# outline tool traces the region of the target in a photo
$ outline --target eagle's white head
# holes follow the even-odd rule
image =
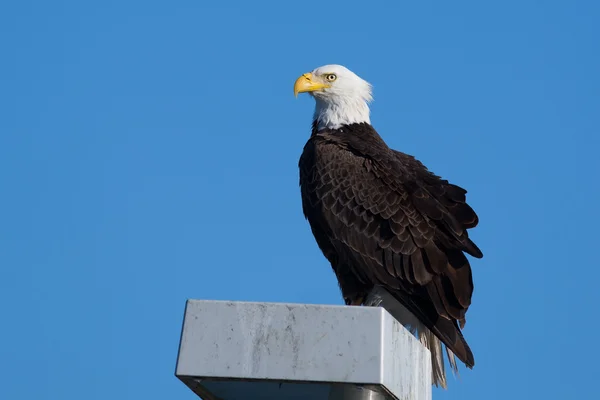
[[[307,92],[315,98],[316,103],[314,117],[318,124],[318,129],[337,129],[344,125],[355,123],[370,123],[370,112],[368,104],[372,99],[372,89],[370,84],[342,65],[325,65],[301,76],[296,81],[294,87],[294,94]]]

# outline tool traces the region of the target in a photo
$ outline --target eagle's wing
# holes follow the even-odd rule
[[[369,153],[345,144],[323,141],[313,144],[316,159],[303,163],[305,180],[301,181],[305,211],[320,245],[333,265],[335,257],[350,260],[355,274],[387,289],[448,346],[467,366],[472,367],[474,363],[473,355],[462,335],[458,323],[464,324],[466,312],[470,304],[473,287],[470,265],[463,252],[482,258],[482,253],[468,237],[467,229],[477,224],[477,215],[465,202],[466,191],[428,172],[425,167],[412,157],[385,147]]]

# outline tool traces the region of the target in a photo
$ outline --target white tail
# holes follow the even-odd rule
[[[368,296],[364,304],[366,306],[384,307],[388,312],[414,335],[418,338],[423,345],[428,348],[431,354],[432,370],[432,381],[434,385],[447,389],[447,384],[442,347],[443,343],[422,323],[386,290],[376,285]],[[454,353],[444,345],[449,363],[454,373],[458,375],[458,369]]]

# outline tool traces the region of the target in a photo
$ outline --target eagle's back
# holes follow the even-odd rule
[[[336,130],[323,130],[318,133],[313,126],[313,133],[304,148],[299,163],[303,212],[309,223],[318,245],[336,273],[346,304],[355,304],[364,300],[374,285],[380,285],[388,290],[445,343],[468,367],[474,364],[473,356],[457,325],[464,325],[466,312],[470,304],[473,286],[470,266],[464,252],[480,258],[482,253],[468,237],[467,229],[477,225],[477,215],[466,203],[465,190],[434,175],[413,157],[389,148],[370,124],[363,123],[344,126]]]

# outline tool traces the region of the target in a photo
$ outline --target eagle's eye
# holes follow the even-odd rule
[[[330,82],[332,82],[336,80],[337,76],[334,74],[327,74],[326,76],[326,80]]]

